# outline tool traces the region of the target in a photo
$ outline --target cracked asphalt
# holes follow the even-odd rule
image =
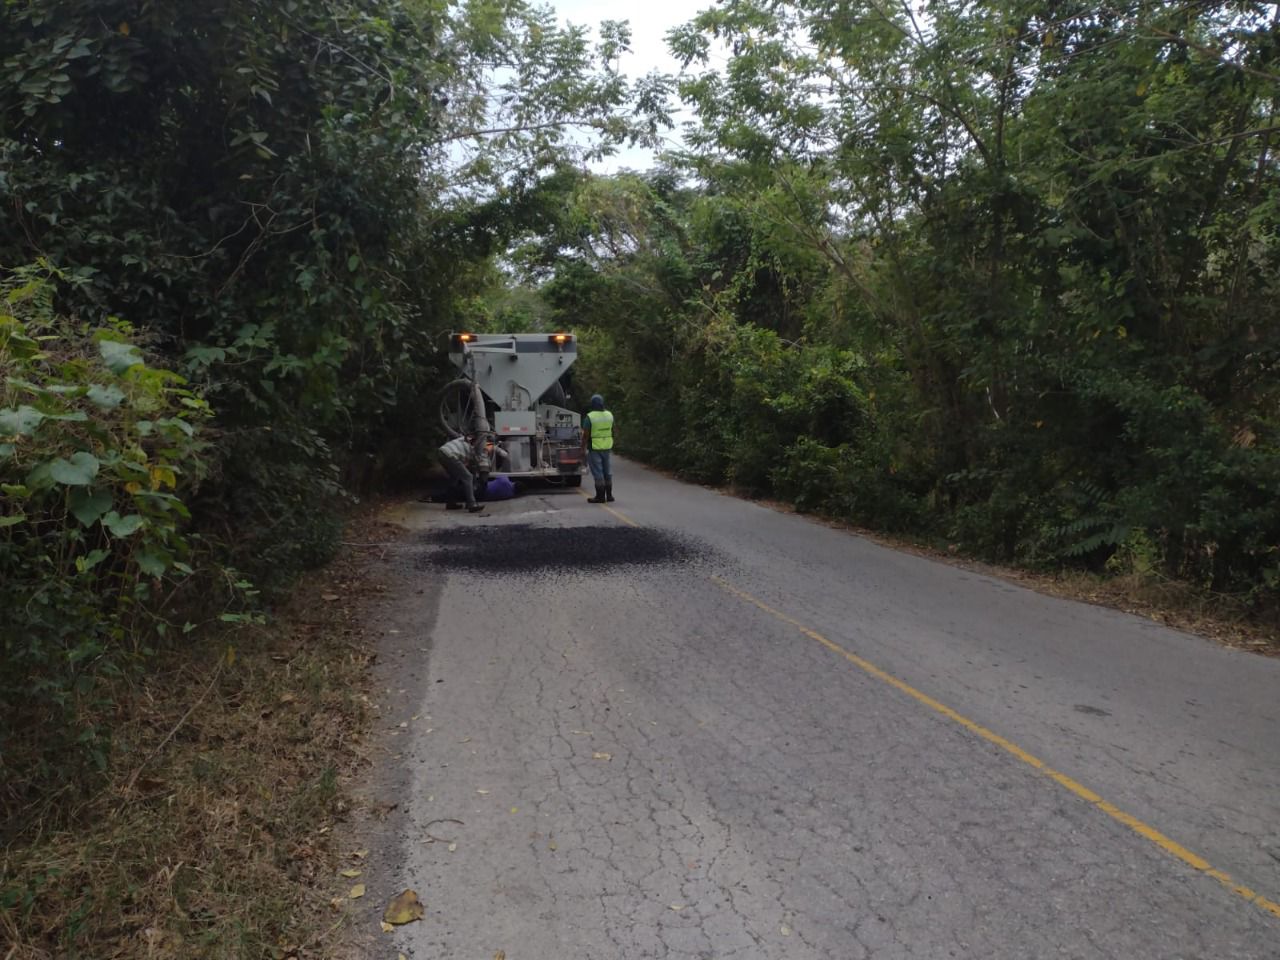
[[[404,570],[404,583],[380,617],[391,676],[380,710],[402,789],[396,844],[377,867],[371,901],[412,886],[426,905],[426,918],[382,935],[375,956],[525,960],[838,960],[916,958],[1280,958],[1280,918],[1232,887],[1280,901],[1280,662],[1245,654],[1120,613],[1039,595],[999,579],[889,549],[853,535],[618,463],[614,513],[569,490],[542,491],[493,505],[478,517],[415,503],[394,518],[414,531],[383,560]],[[1026,752],[1232,879],[1216,878],[925,701],[928,697]],[[920,692],[913,697],[814,638],[821,637]],[[536,563],[515,566],[502,559],[521,546]]]

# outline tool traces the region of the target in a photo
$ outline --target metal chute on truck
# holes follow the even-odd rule
[[[446,386],[441,403],[441,421],[449,436],[472,435],[481,477],[496,471],[514,479],[539,479],[577,487],[582,481],[581,423],[579,414],[560,404],[568,402],[562,380],[577,358],[577,344],[572,334],[483,334],[457,333],[450,335],[449,358],[463,375]],[[507,457],[497,464],[489,444],[502,448]]]

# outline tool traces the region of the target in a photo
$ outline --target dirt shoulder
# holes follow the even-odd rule
[[[315,960],[328,957],[348,920],[343,904],[353,882],[340,874],[354,859],[338,838],[340,825],[359,813],[353,786],[369,766],[367,735],[374,714],[365,691],[376,656],[369,642],[369,618],[387,588],[378,575],[377,549],[353,544],[390,543],[403,532],[368,510],[350,520],[338,558],[300,581],[291,599],[270,625],[238,629],[217,643],[164,655],[143,681],[119,695],[112,767],[106,786],[89,797],[57,799],[46,824],[10,841],[0,854],[0,959],[9,960],[248,958]]]

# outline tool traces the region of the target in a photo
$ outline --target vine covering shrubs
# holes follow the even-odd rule
[[[55,311],[48,271],[33,267],[17,271],[0,295],[0,483],[0,608],[5,609],[0,646],[0,702],[5,706],[0,732],[0,767],[9,801],[49,774],[49,765],[106,764],[103,744],[93,726],[78,722],[97,708],[105,686],[159,638],[193,629],[191,622],[175,618],[177,596],[194,576],[199,543],[191,533],[187,499],[198,489],[208,468],[207,405],[179,374],[147,363],[141,340],[125,322],[112,321],[97,327],[73,321]],[[41,730],[35,762],[15,763],[14,755],[33,750],[30,730]]]

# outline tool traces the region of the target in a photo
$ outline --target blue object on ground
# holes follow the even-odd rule
[[[505,476],[495,476],[488,481],[485,493],[485,500],[500,500],[513,498],[515,494],[515,486],[512,480]]]

